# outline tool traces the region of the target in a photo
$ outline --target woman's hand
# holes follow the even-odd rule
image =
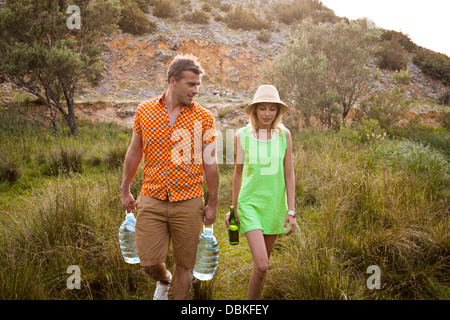
[[[285,235],[289,235],[291,233],[295,230],[296,223],[296,219],[292,215],[286,214],[284,224],[284,230],[288,229],[287,228],[287,224],[289,223],[289,228],[285,234]]]
[[[230,218],[230,212],[228,212],[225,217],[225,221],[226,229],[229,230],[229,226],[230,226],[229,222]],[[239,221],[237,208],[235,206],[235,217],[238,225],[238,227],[240,223]]]

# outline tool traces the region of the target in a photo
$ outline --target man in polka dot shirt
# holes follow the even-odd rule
[[[158,281],[153,299],[168,299],[169,285],[172,284],[172,299],[186,299],[195,263],[198,238],[203,223],[209,225],[215,223],[218,204],[219,175],[216,154],[216,134],[214,120],[210,111],[193,101],[201,82],[203,71],[196,58],[191,56],[176,56],[168,68],[168,88],[160,97],[141,103],[136,110],[133,126],[133,136],[125,158],[121,191],[122,204],[128,212],[137,209],[136,236],[136,244],[141,266],[152,278]],[[136,174],[144,156],[143,183],[141,191],[135,202],[130,190],[130,185]],[[171,273],[166,269],[166,260],[170,241],[172,241],[174,269],[173,282]],[[209,193],[209,201],[205,208],[203,194],[203,173]]]

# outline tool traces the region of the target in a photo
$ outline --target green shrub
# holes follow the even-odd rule
[[[449,90],[443,94],[439,99],[440,102],[445,105],[450,106],[450,90]]]
[[[410,83],[411,79],[410,73],[409,72],[409,68],[405,68],[407,69],[399,70],[395,71],[393,75],[393,79],[396,84],[406,85]]]
[[[371,119],[376,119],[382,129],[386,130],[390,135],[398,125],[398,121],[403,118],[410,105],[410,101],[405,96],[405,90],[402,88],[395,88],[389,91],[382,91],[370,96],[362,101],[359,106],[361,113],[365,115],[366,118]]]
[[[390,166],[399,168],[406,167],[411,172],[423,174],[428,178],[437,180],[448,183],[449,182],[450,167],[445,155],[434,148],[421,143],[408,140],[387,140],[375,146],[374,151],[375,155],[380,156],[388,162]]]
[[[122,16],[119,22],[119,26],[122,31],[125,32],[136,35],[144,34],[150,32],[154,32],[156,29],[156,22],[149,20],[137,3],[131,0],[121,0],[123,5],[122,12]]]
[[[210,13],[212,10],[212,8],[210,4],[208,3],[203,3],[201,7],[202,11]]]
[[[364,119],[360,122],[353,126],[349,126],[341,125],[337,134],[339,137],[352,142],[352,143],[357,144],[366,143],[366,142],[383,140],[386,136],[386,131],[381,128],[377,119]]]
[[[391,30],[383,30],[383,32],[381,36],[382,41],[389,41],[393,39],[394,39],[405,49],[410,53],[413,53],[419,47],[413,42],[412,42],[410,38],[406,35],[400,32]]]
[[[265,20],[255,15],[255,13],[243,7],[244,6],[240,4],[235,7],[233,11],[228,13],[225,18],[225,21],[228,27],[235,29],[251,30],[258,29],[271,29],[271,24]]]
[[[400,127],[395,128],[392,134],[396,137],[408,139],[419,142],[423,144],[428,145],[441,151],[445,153],[450,157],[450,131],[445,126],[445,121],[447,121],[447,127],[448,125],[448,111],[447,113],[447,120],[442,119],[441,121],[444,121],[443,126],[436,128],[432,126],[424,124],[421,121],[420,116],[417,116],[409,121],[409,123]],[[445,117],[444,113],[442,116]]]
[[[219,13],[215,13],[213,16],[214,20],[218,22],[223,22],[225,21],[225,17],[221,14]]]
[[[225,12],[225,13],[230,11],[232,9],[232,5],[228,3],[222,3],[219,5],[219,9],[223,12]]]
[[[257,40],[261,41],[266,43],[269,42],[271,35],[270,31],[265,29],[262,29],[257,36]]]
[[[409,55],[406,49],[404,49],[396,38],[392,38],[391,40],[382,41],[379,45],[376,55],[378,64],[380,68],[392,70],[399,70],[406,69],[409,57]]]
[[[113,168],[118,168],[122,166],[128,149],[128,144],[124,143],[120,143],[122,144],[117,144],[110,146],[106,152],[106,154],[105,161],[108,167]]]
[[[141,10],[141,11],[145,13],[149,13],[150,11],[149,4],[149,0],[134,0],[134,1]]]
[[[20,170],[19,161],[16,159],[11,158],[11,156],[5,153],[4,154],[4,150],[0,150],[0,182],[6,182],[13,183],[17,181],[19,179],[20,175]]]
[[[278,1],[273,6],[274,11],[278,20],[284,24],[288,24],[299,23],[302,19],[306,17],[307,11],[305,9],[306,5],[302,1],[301,4],[297,3],[293,3]]]
[[[425,73],[434,79],[441,80],[446,86],[450,85],[450,58],[446,55],[429,50],[424,48],[419,48],[416,52],[413,58],[413,62]]]
[[[169,0],[155,0],[153,9],[152,13],[157,17],[162,18],[174,18],[178,16],[178,10],[175,4]]]
[[[443,127],[444,128],[450,131],[450,111],[442,111],[438,117],[438,121]]]
[[[298,0],[290,1],[282,0],[274,3],[271,7],[271,11],[274,13],[277,20],[285,24],[294,24],[299,23],[306,18],[311,17],[315,23],[326,22],[336,23],[339,19],[332,10],[324,6],[320,1],[310,0]]]
[[[47,175],[54,175],[74,173],[81,173],[83,164],[83,155],[81,151],[72,146],[60,146],[52,149],[51,154],[44,159],[44,168],[43,173]]]
[[[200,10],[196,10],[190,14],[185,15],[184,18],[187,20],[197,24],[207,24],[209,23],[210,15],[207,13],[203,11]]]

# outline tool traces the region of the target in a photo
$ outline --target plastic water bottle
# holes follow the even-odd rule
[[[206,281],[211,280],[214,275],[218,265],[219,255],[219,247],[216,239],[213,234],[213,229],[211,225],[211,228],[204,227],[203,232],[199,237],[197,249],[196,259],[195,266],[193,272],[194,277],[199,280]]]
[[[136,244],[135,239],[135,228],[136,220],[132,212],[128,213],[126,211],[126,218],[122,223],[119,230],[119,242],[121,251],[124,259],[126,263],[132,264],[136,264],[141,262],[137,254]]]

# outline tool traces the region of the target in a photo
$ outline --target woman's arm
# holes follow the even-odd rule
[[[235,143],[236,153],[236,158],[235,169],[233,177],[232,198],[232,204],[235,208],[236,210],[238,203],[238,201],[240,190],[242,180],[242,176],[244,160],[244,152],[239,142],[240,140],[240,134],[239,131],[236,135]]]
[[[286,128],[286,139],[287,147],[285,155],[284,164],[284,171],[286,190],[287,200],[288,206],[288,210],[295,212],[295,179],[293,167],[292,142],[290,131]],[[285,228],[287,227],[287,223],[289,223],[289,230],[287,230],[286,235],[294,231],[295,227],[295,218],[287,213],[285,220]]]

